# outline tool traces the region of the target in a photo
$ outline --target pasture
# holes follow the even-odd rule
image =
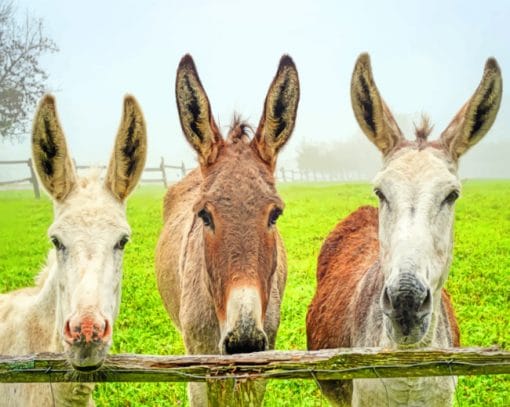
[[[451,294],[460,326],[462,346],[497,346],[508,349],[510,342],[510,181],[472,181],[464,184],[462,198],[456,203],[456,223],[454,259],[447,287]],[[289,275],[281,313],[282,317],[276,348],[282,350],[306,349],[305,314],[314,291],[316,258],[323,239],[336,223],[360,205],[377,203],[369,184],[283,184],[278,188],[286,204],[284,215],[277,221],[287,249]],[[128,219],[133,231],[131,243],[127,246],[124,261],[124,275],[121,311],[114,329],[113,353],[180,354],[185,352],[179,334],[173,327],[161,303],[154,274],[154,250],[162,224],[161,210],[164,191],[163,187],[141,186],[128,201]],[[0,293],[32,284],[51,245],[45,234],[53,216],[49,198],[35,200],[31,191],[0,191]],[[186,384],[151,383],[118,383],[97,385],[94,398],[98,406],[186,405]],[[456,406],[510,406],[510,377],[505,376],[460,377],[456,398]],[[328,404],[312,381],[275,381],[268,384],[265,400],[267,406],[316,406]]]

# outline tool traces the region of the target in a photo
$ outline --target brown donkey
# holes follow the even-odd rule
[[[487,61],[482,81],[472,97],[462,108],[438,140],[429,142],[427,137],[431,130],[426,119],[416,133],[416,141],[407,141],[380,95],[373,79],[368,55],[362,54],[356,63],[352,79],[351,94],[354,113],[363,131],[384,155],[384,166],[374,180],[374,190],[379,199],[379,211],[371,207],[360,208],[336,226],[324,243],[318,259],[317,290],[307,315],[307,336],[309,349],[348,347],[374,347],[397,348],[459,346],[459,331],[451,303],[443,287],[447,279],[452,257],[453,239],[454,205],[461,188],[457,172],[458,158],[485,135],[494,121],[501,101],[502,83],[500,70],[494,58]],[[385,405],[440,406],[451,405],[457,379],[450,377],[371,379],[348,381],[321,381],[321,390],[334,405],[373,406]]]
[[[279,322],[280,305],[285,285],[287,272],[285,250],[275,223],[283,210],[284,204],[276,192],[274,174],[278,151],[287,142],[293,130],[299,98],[299,82],[296,68],[290,56],[283,56],[266,98],[262,117],[253,139],[249,139],[246,125],[235,118],[227,138],[223,138],[212,116],[210,105],[191,56],[187,55],[182,58],[177,71],[176,95],[181,124],[185,136],[198,154],[200,167],[169,189],[164,200],[164,226],[156,250],[156,273],[159,290],[168,313],[182,334],[187,352],[191,354],[232,354],[273,349]],[[191,405],[206,405],[208,398],[221,405],[235,402],[231,393],[220,385],[215,386],[192,382],[188,387]],[[251,396],[256,404],[262,401],[264,385]]]

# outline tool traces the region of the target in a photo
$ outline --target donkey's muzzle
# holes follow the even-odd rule
[[[416,276],[410,273],[403,273],[395,283],[385,286],[383,290],[381,301],[382,309],[384,313],[391,321],[397,337],[406,337],[408,342],[418,341],[425,332],[427,327],[426,321],[432,310],[432,302],[430,289],[425,286]]]
[[[90,372],[99,369],[103,363],[110,346],[112,331],[110,322],[107,319],[87,317],[83,318],[76,317],[67,320],[64,328],[63,337],[65,342],[68,346],[66,351],[70,362],[75,369],[82,372]]]
[[[235,327],[226,334],[222,342],[221,348],[223,354],[233,354],[257,352],[267,350],[268,346],[268,342],[266,334],[261,329],[257,328],[254,320],[241,319],[236,323]]]

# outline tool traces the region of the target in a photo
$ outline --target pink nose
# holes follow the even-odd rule
[[[91,317],[86,317],[82,319],[72,318],[67,320],[64,329],[64,340],[70,345],[76,344],[82,342],[86,344],[93,342],[105,342],[109,340],[111,336],[111,325],[107,319],[95,319]]]

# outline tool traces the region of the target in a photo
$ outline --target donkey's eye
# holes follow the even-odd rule
[[[277,220],[282,213],[283,213],[282,209],[278,208],[273,208],[269,215],[268,226],[273,226],[276,224]]]
[[[51,236],[51,241],[55,248],[60,251],[65,249],[65,247],[59,239],[55,236]]]
[[[456,190],[454,190],[450,192],[444,200],[443,203],[444,204],[452,205],[458,198],[459,196],[459,192]]]
[[[377,196],[381,203],[382,202],[387,202],[387,200],[385,196],[382,192],[381,190],[376,188],[374,191],[375,195]]]
[[[125,235],[115,244],[114,249],[119,250],[123,250],[125,246],[129,241],[129,237]]]
[[[201,218],[205,226],[213,228],[213,222],[211,213],[205,209],[203,209],[199,211],[197,215]]]

